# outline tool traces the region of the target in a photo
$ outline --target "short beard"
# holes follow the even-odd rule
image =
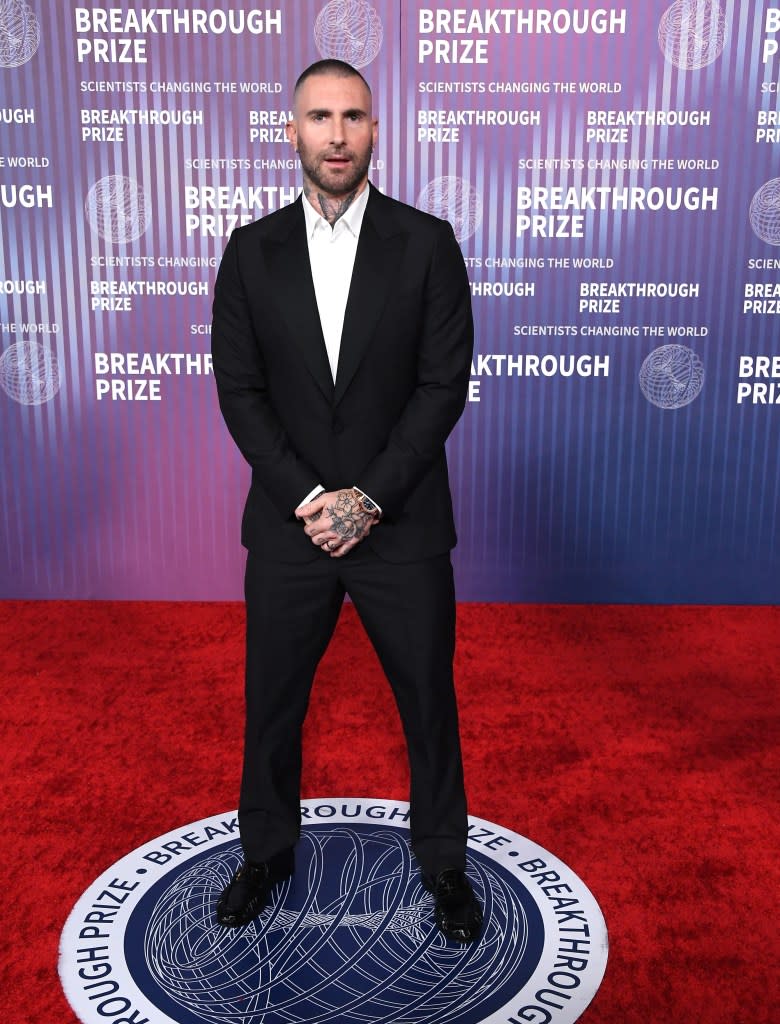
[[[345,177],[336,190],[332,185],[328,185],[320,174],[314,161],[309,161],[307,151],[298,143],[298,154],[304,174],[318,191],[328,196],[341,196],[346,195],[354,191],[367,175],[370,165],[373,149],[370,145],[363,161],[355,165],[353,172],[349,177]]]

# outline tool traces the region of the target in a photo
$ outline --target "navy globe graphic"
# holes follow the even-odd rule
[[[470,1024],[499,1009],[534,972],[541,955],[545,935],[538,908],[525,889],[497,862],[470,850],[468,872],[485,909],[485,925],[480,941],[470,947],[446,941],[433,923],[432,898],[422,887],[405,830],[391,826],[335,825],[307,826],[296,850],[296,875],[274,890],[271,902],[258,919],[241,929],[224,929],[215,922],[213,906],[242,856],[235,839],[186,862],[178,872],[168,873],[146,893],[131,915],[125,936],[125,954],[133,979],[154,1005],[182,1024],[298,1024],[403,1022],[413,1024]]]

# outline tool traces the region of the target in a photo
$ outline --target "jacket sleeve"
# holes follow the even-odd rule
[[[320,483],[317,474],[303,461],[292,447],[270,400],[262,351],[254,330],[239,262],[239,231],[234,231],[226,247],[219,269],[215,286],[211,340],[213,364],[221,412],[232,437],[253,471],[253,481],[258,482],[284,519],[289,518],[303,497]]]
[[[462,254],[449,223],[443,221],[429,267],[420,335],[416,385],[389,437],[386,445],[360,474],[355,484],[380,505],[386,515],[396,517],[402,510],[405,500],[443,452],[446,439],[461,415],[466,402],[473,349],[473,325],[470,287]]]

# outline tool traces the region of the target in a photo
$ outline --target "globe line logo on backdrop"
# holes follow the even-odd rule
[[[213,816],[159,837],[120,859],[89,887],[73,909],[61,936],[59,972],[68,999],[82,1022],[147,1018],[157,1024],[392,1024],[486,1024],[526,1010],[528,1019],[574,1024],[601,984],[607,960],[607,931],[599,907],[581,880],[556,857],[516,833],[471,817],[467,869],[486,911],[481,940],[472,946],[448,942],[434,925],[432,896],[423,889],[409,844],[407,803],[352,798],[305,801],[294,876],[277,888],[262,915],[243,929],[222,929],[213,918],[216,899],[241,859],[235,814]]]
[[[23,0],[0,0],[0,67],[11,68],[20,66],[28,62],[37,51],[40,41],[40,28],[36,15]]]
[[[727,30],[726,17],[717,0],[676,0],[661,17],[658,32],[659,45],[667,60],[682,70],[696,70],[712,63],[721,56],[725,45]]]
[[[346,62],[358,69],[371,63],[380,52],[383,39],[383,26],[377,11],[365,0],[330,0],[317,16],[314,26],[315,44],[323,58],[338,59]]]
[[[146,232],[151,219],[151,203],[148,195],[134,179],[120,175],[110,175],[97,180],[88,193],[85,203],[85,212],[91,229],[106,241],[115,244],[125,244],[138,238]]]
[[[30,406],[43,404],[51,400],[58,392],[61,384],[59,366],[55,353],[45,345],[33,340],[24,340],[13,344],[6,349],[0,357],[0,385],[7,395],[20,404]]]
[[[466,180],[455,176],[443,176],[432,180],[422,189],[417,198],[416,205],[419,209],[449,221],[458,241],[462,242],[474,234],[481,224],[483,214],[481,197],[475,188]]]
[[[775,178],[768,181],[757,190],[752,199],[749,211],[749,217],[752,229],[758,238],[770,245],[776,246],[780,245],[780,178]]]
[[[655,349],[645,358],[640,370],[639,381],[642,392],[647,400],[661,409],[670,410],[682,408],[695,400],[702,390],[704,379],[704,366],[698,355],[690,348],[677,344],[668,344]]]

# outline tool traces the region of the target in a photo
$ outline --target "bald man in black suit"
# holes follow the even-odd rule
[[[455,636],[455,605],[450,552],[456,541],[444,443],[465,407],[473,341],[470,290],[462,257],[450,224],[381,195],[366,179],[377,134],[369,86],[355,69],[338,61],[321,61],[304,71],[295,87],[294,116],[286,131],[303,167],[304,193],[295,203],[231,234],[214,289],[212,348],[220,405],[229,430],[253,470],[241,537],[248,550],[245,585],[247,615],[246,730],[239,822],[245,859],[217,904],[217,918],[226,928],[245,924],[260,913],[274,884],[291,875],[300,827],[301,731],[314,672],[334,630],[345,593],[349,593],[392,686],[407,741],[411,778],[411,841],[425,886],[433,893],[436,923],[449,939],[472,942],[480,933],[481,911],[465,873],[467,819],[452,670]]]

